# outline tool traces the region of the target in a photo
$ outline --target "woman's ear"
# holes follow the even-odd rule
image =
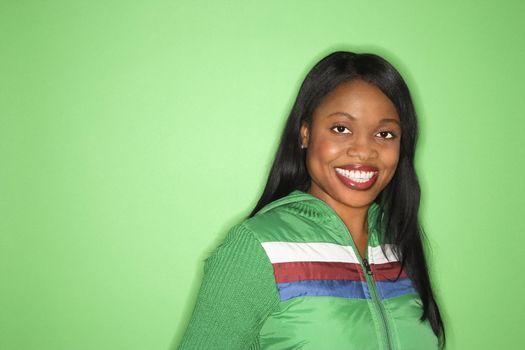
[[[300,130],[301,144],[301,148],[307,148],[309,143],[310,126],[309,125],[306,121],[303,121],[301,124]]]

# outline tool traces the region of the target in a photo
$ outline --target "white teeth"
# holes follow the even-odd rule
[[[335,168],[336,171],[340,174],[346,177],[355,182],[362,183],[369,181],[377,172],[369,171],[357,171],[351,170],[351,171],[344,169],[339,168]]]

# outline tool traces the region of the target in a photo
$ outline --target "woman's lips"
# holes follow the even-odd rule
[[[370,188],[376,182],[378,175],[378,169],[374,167],[370,166],[360,165],[351,166],[337,167],[335,169],[337,176],[345,186],[358,190],[366,190]]]

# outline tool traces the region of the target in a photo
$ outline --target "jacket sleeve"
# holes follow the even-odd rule
[[[264,321],[269,314],[278,306],[279,300],[278,294],[273,273],[273,268],[262,247],[250,231],[241,223],[232,228],[224,241],[205,262],[204,275],[192,316],[178,350],[199,349],[243,349],[258,348],[258,335]]]

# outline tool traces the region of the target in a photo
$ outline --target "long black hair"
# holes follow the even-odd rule
[[[319,106],[324,97],[342,83],[354,80],[363,80],[379,88],[394,104],[400,118],[402,133],[400,143],[399,161],[393,178],[376,199],[379,206],[378,224],[381,225],[385,240],[393,245],[394,253],[401,259],[401,266],[412,279],[423,304],[423,312],[420,321],[428,320],[439,341],[441,349],[445,344],[445,328],[432,289],[423,246],[424,233],[419,223],[418,213],[420,204],[420,188],[414,165],[414,160],[418,131],[416,114],[408,87],[398,71],[388,62],[378,55],[367,53],[358,54],[350,52],[339,51],[331,54],[322,59],[310,70],[302,84],[285,126],[265,188],[257,204],[248,217],[252,217],[265,205],[286,195],[295,190],[308,191],[311,180],[306,167],[306,151],[301,149],[300,128],[302,123],[311,124],[314,110]]]

